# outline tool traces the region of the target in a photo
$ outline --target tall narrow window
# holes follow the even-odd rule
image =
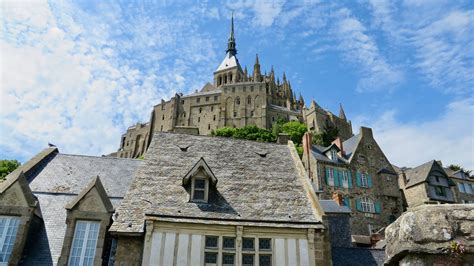
[[[373,213],[375,212],[375,207],[374,203],[371,199],[367,197],[363,197],[360,201],[361,206],[361,210],[364,212],[368,212]]]
[[[80,265],[94,265],[94,260],[96,249],[97,243],[100,224],[99,222],[79,220],[76,223],[75,231],[72,243],[71,248],[69,259],[69,266]]]
[[[198,202],[203,202],[207,201],[206,188],[207,190],[207,183],[206,185],[207,180],[206,179],[202,179],[194,178],[193,181],[193,187],[192,196],[192,200]]]
[[[364,173],[360,173],[360,178],[361,186],[364,187],[369,187],[368,178],[367,174]]]
[[[8,263],[15,241],[18,227],[20,220],[18,217],[0,216],[0,265],[8,265]]]

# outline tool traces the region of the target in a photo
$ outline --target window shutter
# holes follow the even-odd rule
[[[375,213],[380,214],[381,212],[381,204],[380,202],[376,202],[375,205]]]
[[[367,175],[368,187],[371,188],[373,186],[372,181],[372,177],[369,175]]]
[[[356,199],[355,202],[356,200],[356,208],[358,211],[362,211],[362,207],[361,204],[360,199]]]
[[[345,206],[346,206],[350,208],[350,201],[348,197],[344,197],[344,202]]]
[[[326,166],[325,170],[326,168],[326,172],[325,179],[326,185],[329,185],[328,180],[330,168]]]
[[[361,177],[359,172],[356,172],[356,183],[358,187],[361,187]]]
[[[335,168],[333,168],[333,173],[334,185],[335,187],[339,187],[340,185],[339,174],[339,170]]]
[[[347,171],[348,183],[348,185],[349,189],[352,189],[352,178],[351,171]]]

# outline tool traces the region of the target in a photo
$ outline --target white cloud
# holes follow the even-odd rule
[[[332,31],[338,43],[338,47],[344,59],[358,67],[361,75],[362,75],[358,83],[357,88],[358,92],[363,92],[383,90],[391,91],[404,79],[403,74],[398,68],[388,63],[380,52],[376,42],[368,33],[366,27],[355,17],[351,13],[348,9],[344,8],[335,13],[336,22],[332,28]]]
[[[354,124],[363,123],[373,128],[375,138],[390,161],[397,166],[402,166],[413,167],[434,159],[442,161],[444,165],[455,164],[461,165],[465,168],[474,170],[474,126],[472,122],[474,118],[474,97],[462,100],[454,101],[449,104],[441,116],[430,121],[421,122],[417,123],[413,122],[406,123],[397,121],[396,116],[396,111],[392,110],[384,113],[374,120],[368,122],[367,118],[358,118]]]
[[[204,84],[207,69],[214,58],[212,39],[196,33],[192,19],[181,23],[178,17],[153,21],[142,10],[134,11],[139,19],[124,20],[119,6],[103,4],[100,14],[87,14],[77,6],[61,3],[34,2],[30,3],[2,2],[2,35],[0,41],[1,56],[0,125],[0,157],[5,158],[27,159],[51,142],[57,145],[61,152],[98,155],[112,152],[118,148],[119,137],[127,127],[139,121],[148,120],[152,106],[162,98],[168,98],[178,91],[189,91]],[[203,59],[202,54],[208,55]]]

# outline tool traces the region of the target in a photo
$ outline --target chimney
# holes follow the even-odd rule
[[[373,139],[373,136],[372,129],[367,127],[362,127],[360,128],[360,132],[362,136],[362,137],[371,138]]]
[[[290,139],[289,135],[284,133],[279,133],[277,137],[277,139],[276,143],[280,144],[284,144],[286,145]]]
[[[343,206],[343,199],[342,194],[341,194],[334,192],[332,196],[332,198],[339,206]]]
[[[310,132],[306,132],[303,137],[302,143],[303,145],[304,152],[308,154],[311,150],[312,142],[312,133]]]
[[[345,152],[344,152],[342,139],[339,137],[338,137],[330,144],[335,144],[340,150],[340,152],[338,154],[342,157],[346,156],[345,155]]]

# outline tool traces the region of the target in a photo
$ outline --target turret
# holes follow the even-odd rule
[[[237,54],[236,45],[234,34],[234,24],[233,15],[232,13],[231,26],[231,30],[230,35],[228,41],[228,47],[226,51],[229,55],[230,56],[234,56]]]

